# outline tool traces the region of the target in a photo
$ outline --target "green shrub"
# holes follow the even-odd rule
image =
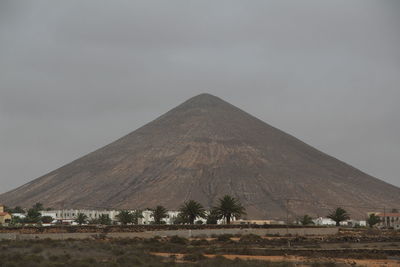
[[[175,236],[170,237],[169,241],[172,243],[185,245],[186,243],[187,245],[188,241],[186,238],[180,237],[175,235]]]
[[[118,256],[120,256],[126,253],[125,252],[124,250],[120,248],[114,247],[111,251],[113,255]]]
[[[230,241],[233,236],[232,234],[223,234],[218,236],[217,237],[217,241],[223,242]]]
[[[206,257],[201,253],[190,253],[192,254],[188,254],[184,255],[183,259],[186,261],[190,261],[195,262],[206,259]]]
[[[42,252],[43,251],[43,247],[39,245],[35,245],[37,246],[32,247],[31,252],[37,254]]]
[[[192,240],[190,243],[191,245],[196,246],[204,246],[209,245],[209,242],[205,239],[195,239],[197,240]]]
[[[262,237],[254,234],[247,234],[249,235],[244,235],[240,238],[239,242],[246,244],[252,244],[261,243],[265,240]]]

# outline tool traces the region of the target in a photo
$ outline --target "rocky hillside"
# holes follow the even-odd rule
[[[192,98],[153,121],[116,141],[106,146],[7,193],[0,195],[0,202],[13,206],[17,205],[28,206],[39,201],[50,207],[125,208],[146,208],[161,204],[170,209],[177,209],[185,200],[192,199],[199,201],[206,207],[211,207],[223,194],[230,194],[239,198],[246,207],[249,218],[285,218],[287,204],[290,217],[294,218],[306,213],[312,215],[326,215],[329,210],[339,205],[346,207],[355,217],[365,217],[364,212],[385,207],[396,207],[400,201],[400,189],[366,174],[338,160],[267,124],[217,97],[207,94],[203,94]]]

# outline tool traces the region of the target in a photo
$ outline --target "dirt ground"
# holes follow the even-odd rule
[[[395,266],[400,266],[400,231],[382,231],[361,229],[359,230],[342,230],[335,236],[310,236],[306,237],[292,236],[285,236],[231,235],[219,235],[207,238],[194,238],[188,239],[176,236],[168,237],[114,239],[94,237],[86,240],[52,240],[48,239],[34,240],[0,241],[0,267],[37,266],[205,266],[231,267],[252,266],[272,266],[276,267],[295,266],[364,266],[368,267]]]
[[[288,256],[261,256],[225,254],[224,253],[223,257],[232,260],[238,259],[245,260],[255,260],[271,262],[289,262],[295,264],[300,267],[301,266],[308,266],[316,261],[315,259],[306,257],[296,256],[286,255]],[[377,267],[387,266],[388,267],[396,267],[400,266],[400,259],[387,259],[383,260],[377,259],[372,259],[364,260],[347,258],[349,259],[333,258],[318,258],[318,262],[322,264],[325,263],[329,263],[333,262],[340,263],[344,265],[354,266]],[[154,255],[169,258],[173,256],[179,261],[183,263],[186,262],[184,259],[185,254],[159,253],[151,253]],[[216,255],[209,254],[205,254],[204,256],[210,258],[216,257]]]

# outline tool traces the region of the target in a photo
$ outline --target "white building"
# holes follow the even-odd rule
[[[335,221],[331,220],[333,219],[320,217],[318,218],[313,220],[314,224],[320,226],[334,226],[336,225]]]
[[[142,213],[143,217],[140,221],[139,219],[139,224],[151,224],[154,220],[153,216],[152,218],[152,213],[154,213],[150,210],[144,210]],[[167,224],[173,224],[174,221],[177,216],[178,216],[179,212],[180,211],[168,211],[167,214],[168,214],[167,218],[163,219],[163,221]]]
[[[349,227],[363,227],[367,226],[367,222],[364,220],[360,221],[356,220],[348,220],[340,222],[340,226]],[[336,222],[329,218],[326,218],[320,217],[318,218],[313,220],[314,224],[320,226],[335,226],[336,224]]]
[[[22,213],[13,213],[11,214],[13,218],[14,217],[21,219],[25,219],[26,217],[26,215]]]
[[[396,230],[400,230],[400,213],[378,213],[375,215],[379,217],[381,221],[378,225],[379,227],[384,228],[392,228]]]
[[[77,217],[79,213],[86,215],[88,221],[99,218],[102,215],[108,215],[112,221],[118,221],[116,217],[120,211],[118,210],[98,210],[76,209],[63,209],[61,210],[56,210],[40,211],[41,216],[47,216],[51,217],[56,221],[60,221],[73,224]],[[142,211],[143,218],[139,219],[139,224],[150,224],[155,220],[152,216],[153,211],[149,210]],[[162,220],[167,224],[173,224],[175,220],[179,214],[179,211],[167,211],[168,216]],[[196,218],[195,222],[200,221],[205,225],[207,220],[203,218]],[[218,224],[223,223],[223,220],[218,220]],[[133,210],[129,210],[131,213],[136,212]]]
[[[367,226],[367,222],[364,220],[358,221],[360,220],[347,220],[345,221],[340,223],[341,226],[354,227],[365,227]]]
[[[44,216],[49,216],[56,220],[63,221],[76,220],[79,213],[85,214],[86,215],[88,220],[96,219],[100,217],[102,215],[108,215],[111,220],[114,221],[116,220],[116,216],[119,212],[120,211],[112,210],[96,210],[76,209],[65,209],[61,210],[58,210],[40,211],[41,215]]]

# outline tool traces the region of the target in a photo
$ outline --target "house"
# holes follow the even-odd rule
[[[139,224],[151,224],[154,220],[153,216],[152,218],[152,213],[154,213],[150,210],[144,210],[142,213],[143,217],[140,221],[139,219]],[[177,216],[178,216],[179,212],[180,211],[167,211],[167,217],[162,220],[166,223],[164,224],[173,224],[174,221]]]
[[[340,223],[341,226],[354,227],[365,227],[367,226],[367,222],[364,220],[352,220],[350,219]]]
[[[0,225],[5,224],[10,222],[12,218],[10,214],[9,213],[4,211],[4,206],[2,205],[0,205]]]
[[[314,224],[320,226],[334,226],[336,225],[335,221],[331,220],[333,219],[320,217],[318,218],[313,220]]]
[[[111,220],[114,221],[116,220],[116,216],[119,212],[120,211],[110,210],[96,210],[76,209],[65,209],[61,210],[56,210],[40,211],[42,217],[43,216],[48,216],[60,222],[66,222],[70,223],[74,222],[77,218],[78,214],[81,213],[85,215],[89,221],[94,219],[98,219],[101,215],[108,215]]]
[[[376,213],[375,215],[379,217],[381,221],[378,225],[378,227],[385,228],[392,228],[398,230],[400,230],[400,213]]]
[[[12,213],[12,217],[21,219],[22,220],[26,218],[26,215],[22,213]]]

